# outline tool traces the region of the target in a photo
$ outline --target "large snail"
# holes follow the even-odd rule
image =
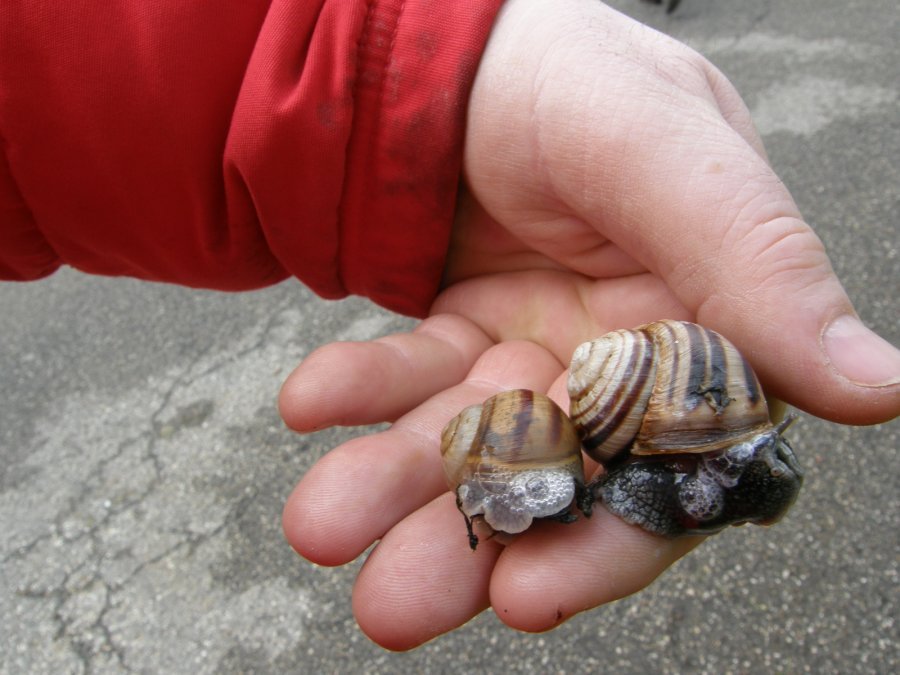
[[[769,524],[781,519],[797,496],[804,476],[783,434],[793,417],[773,426],[757,377],[735,347],[718,334],[695,324],[666,320],[627,330],[616,331],[577,347],[572,360],[568,384],[571,414],[587,453],[606,467],[607,472],[589,486],[590,496],[581,504],[587,514],[595,498],[613,513],[652,532],[665,535],[713,533],[729,525],[747,523]]]
[[[451,420],[442,433],[441,454],[448,483],[455,492],[457,505],[464,516],[472,549],[476,548],[478,539],[473,530],[472,518],[481,518],[496,532],[515,534],[526,530],[535,518],[550,518],[570,523],[576,517],[570,513],[573,504],[583,500],[584,480],[581,445],[574,426],[564,411],[546,396],[526,389],[499,393],[480,405],[469,406]]]

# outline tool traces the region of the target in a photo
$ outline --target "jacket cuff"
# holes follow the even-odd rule
[[[439,289],[455,207],[461,164],[468,97],[500,0],[375,0],[370,2],[326,0],[320,4],[289,1],[273,2],[245,76],[226,150],[226,192],[231,220],[259,223],[269,247],[282,268],[328,299],[358,293],[393,311],[423,317]]]
[[[454,215],[461,168],[467,102],[476,70],[500,2],[406,2],[376,2],[370,11],[360,39],[354,102],[354,121],[347,152],[348,162],[342,199],[339,268],[344,286],[349,293],[366,296],[383,306],[403,314],[423,316],[439,290]]]

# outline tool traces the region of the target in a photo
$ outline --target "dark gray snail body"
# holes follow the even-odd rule
[[[573,424],[564,411],[545,395],[525,390],[500,392],[482,404],[467,407],[443,429],[441,447],[442,461],[448,484],[455,493],[458,508],[465,517],[470,546],[475,549],[479,540],[473,531],[472,520],[481,517],[494,531],[516,534],[528,528],[536,518],[554,518],[567,523],[575,519],[569,509],[583,497],[584,479],[581,445]]]
[[[587,453],[606,467],[606,473],[588,486],[589,495],[580,505],[588,515],[595,499],[615,514],[654,533],[670,536],[714,533],[727,526],[747,523],[770,524],[782,518],[797,496],[804,474],[782,433],[792,420],[773,426],[757,377],[735,347],[715,332],[687,322],[659,321],[631,330],[618,330],[580,346],[573,356],[568,383],[570,412]]]

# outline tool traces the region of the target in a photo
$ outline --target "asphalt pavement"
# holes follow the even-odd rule
[[[336,569],[319,568],[297,557],[283,540],[279,523],[283,501],[299,477],[327,450],[365,430],[344,428],[301,437],[284,429],[274,405],[280,382],[316,346],[337,339],[366,339],[414,325],[360,300],[324,303],[293,281],[260,292],[232,295],[124,280],[93,278],[67,269],[40,283],[0,285],[0,673],[493,673],[768,673],[900,673],[900,473],[897,469],[900,424],[851,429],[804,416],[791,433],[808,474],[802,495],[788,519],[772,529],[744,527],[717,535],[637,596],[582,614],[547,635],[516,634],[488,611],[459,630],[402,655],[373,645],[356,627],[350,607],[351,584],[362,561]],[[613,5],[693,45],[722,69],[745,97],[776,168],[828,248],[838,274],[866,322],[896,345],[900,344],[900,15],[896,0],[684,1],[673,15],[635,0],[618,0]]]

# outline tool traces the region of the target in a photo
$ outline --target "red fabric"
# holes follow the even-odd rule
[[[199,2],[176,0],[124,0],[120,2],[3,0],[0,19],[0,278],[24,280],[45,276],[64,263],[92,273],[128,276],[224,290],[259,288],[293,274],[325,298],[357,293],[404,314],[422,315],[438,290],[459,177],[466,98],[499,0],[302,0]]]

